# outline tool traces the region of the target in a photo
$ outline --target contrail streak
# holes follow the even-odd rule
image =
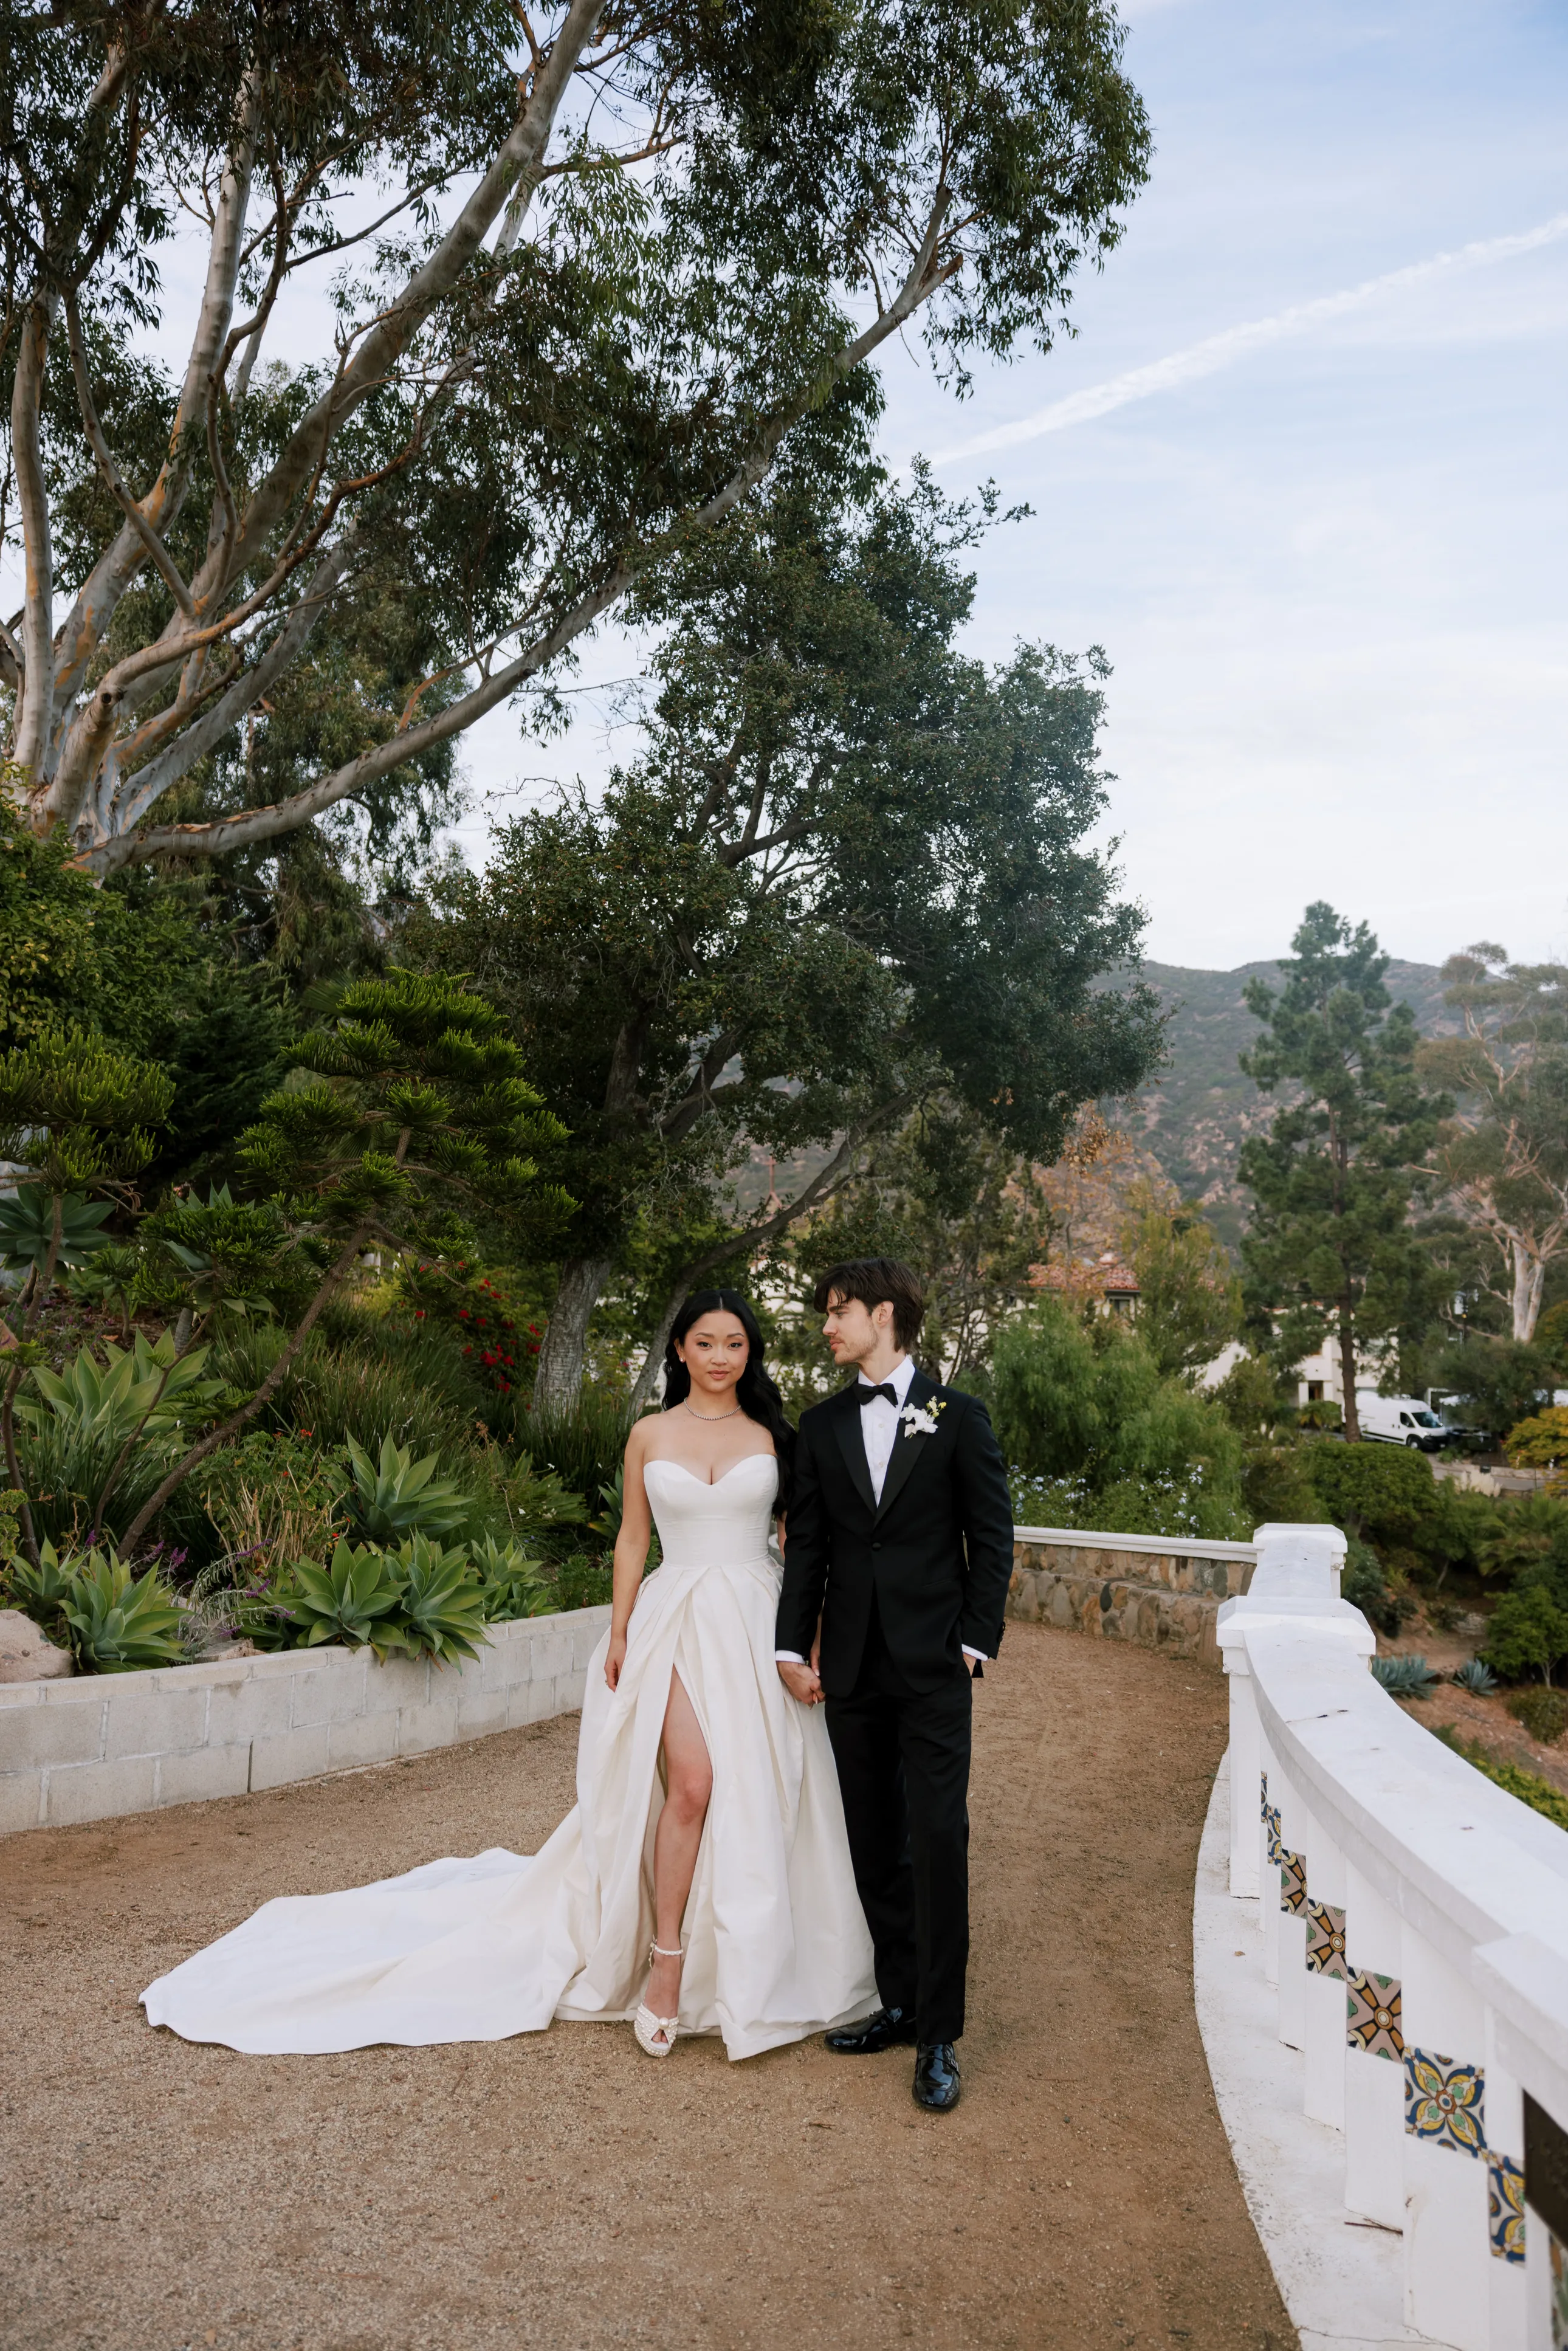
[[[1526,232],[1472,243],[1374,278],[1349,289],[1290,308],[1271,317],[1231,328],[1155,361],[1058,401],[1027,417],[992,430],[934,459],[939,465],[1001,449],[1097,418],[1128,404],[1215,373],[1258,350],[1306,332],[1395,292],[1423,285],[1456,271],[1481,266],[1536,249],[1568,235],[1567,211]]]

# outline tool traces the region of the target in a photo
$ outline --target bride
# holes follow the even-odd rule
[[[772,1518],[783,1531],[792,1438],[749,1306],[737,1291],[713,1289],[687,1298],[666,1349],[664,1413],[637,1422],[626,1445],[623,1520],[615,1549],[612,1624],[590,1667],[579,1741],[577,1805],[531,1859],[497,1847],[471,1859],[444,1859],[350,1892],[271,1900],[242,1926],[157,1980],[141,1996],[151,2024],[252,2053],[326,2053],[365,2046],[497,2040],[563,2019],[632,2022],[641,2047],[666,2058],[680,2032],[721,2035],[730,2059],[747,2057],[864,2014],[875,2002],[871,1944],[853,1880],[833,1759],[821,1715],[787,1694],[773,1664],[779,1570],[768,1542]],[[664,1562],[643,1579],[652,1523],[658,1528]]]

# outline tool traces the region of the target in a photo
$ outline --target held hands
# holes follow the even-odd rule
[[[606,1683],[612,1693],[617,1688],[627,1653],[628,1636],[625,1631],[612,1631],[605,1660],[604,1672]]]
[[[824,1695],[815,1664],[808,1665],[781,1659],[777,1666],[778,1674],[790,1695],[803,1705],[813,1706],[821,1702]]]

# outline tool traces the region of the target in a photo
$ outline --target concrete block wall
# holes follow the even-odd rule
[[[589,1660],[610,1620],[608,1606],[492,1626],[481,1656],[455,1667],[394,1657],[381,1665],[371,1651],[329,1646],[197,1666],[0,1687],[0,1834],[43,1825],[62,1825],[265,1789],[424,1750],[580,1708]]]

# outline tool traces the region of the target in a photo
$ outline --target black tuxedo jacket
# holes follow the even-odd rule
[[[984,1405],[971,1396],[938,1386],[917,1369],[905,1405],[933,1411],[936,1434],[912,1431],[901,1417],[879,1505],[873,1495],[863,1440],[858,1382],[802,1415],[792,1469],[776,1645],[808,1656],[821,1614],[821,1684],[831,1698],[851,1696],[860,1670],[873,1593],[887,1648],[904,1678],[917,1693],[934,1690],[961,1667],[964,1644],[992,1656],[999,1649],[1013,1557],[1012,1511],[1002,1457]]]

